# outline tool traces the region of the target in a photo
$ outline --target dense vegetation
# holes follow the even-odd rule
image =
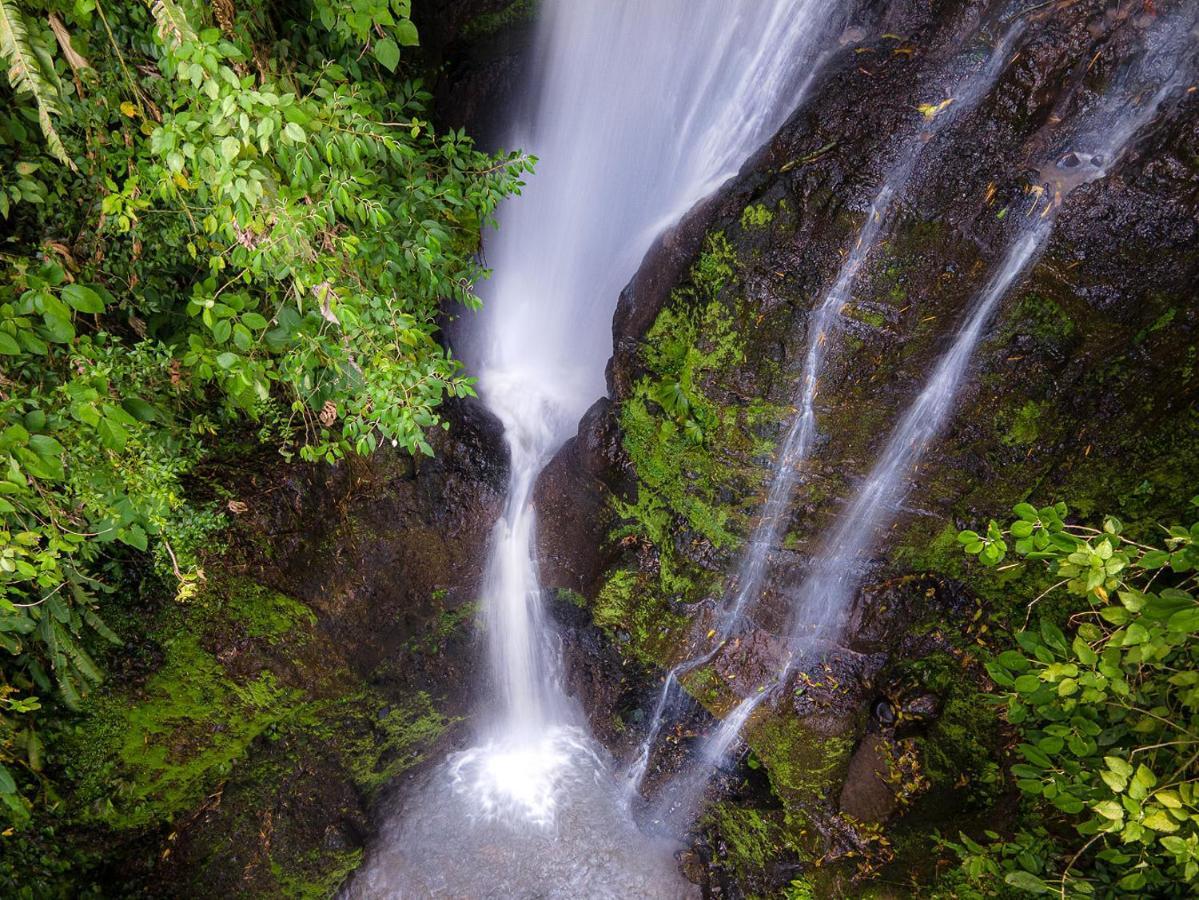
[[[1013,628],[1015,646],[997,653],[986,669],[1002,693],[1003,712],[1015,732],[1013,776],[1025,800],[1023,817],[1013,834],[988,833],[991,843],[982,845],[964,835],[950,845],[962,857],[960,896],[999,896],[1012,887],[1022,893],[1070,897],[1190,894],[1199,879],[1199,658],[1193,637],[1199,630],[1199,606],[1194,593],[1199,571],[1199,524],[1171,527],[1137,541],[1117,518],[1107,517],[1099,529],[1067,523],[1065,504],[1038,509],[1025,502],[1015,507],[1016,518],[1004,529],[992,520],[983,534],[964,530],[958,540],[986,565],[999,566],[1010,555],[1047,566],[1054,582],[1029,604],[1024,626]]]
[[[459,132],[436,133],[423,117],[427,96],[405,58],[418,39],[406,0],[193,3],[188,0],[112,4],[91,0],[0,0],[0,51],[9,70],[0,120],[0,215],[5,223],[0,284],[0,812],[0,824],[19,828],[57,795],[42,771],[56,748],[45,744],[43,726],[103,679],[95,646],[119,638],[105,623],[105,605],[131,584],[128,570],[149,556],[187,601],[205,579],[197,549],[239,506],[216,477],[199,478],[212,461],[256,444],[276,445],[286,458],[332,461],[388,444],[426,455],[442,398],[470,394],[472,384],[435,333],[445,303],[476,306],[475,283],[486,274],[475,258],[480,229],[532,163],[522,155],[489,158]]]

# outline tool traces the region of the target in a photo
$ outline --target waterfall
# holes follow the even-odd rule
[[[1130,140],[1151,120],[1164,100],[1187,80],[1187,67],[1180,65],[1183,49],[1191,45],[1192,36],[1172,18],[1155,26],[1144,54],[1079,122],[1067,129],[1073,149],[1057,158],[1071,162],[1063,168],[1057,162],[1041,171],[1053,191],[1043,211],[1037,203],[1016,226],[1017,234],[996,270],[973,303],[947,352],[941,357],[924,386],[901,419],[855,497],[840,514],[793,601],[792,666],[804,643],[837,639],[867,560],[882,531],[895,519],[911,485],[911,477],[923,455],[950,417],[975,349],[1002,298],[1045,247],[1064,198],[1075,188],[1105,176],[1123,154]],[[1157,81],[1157,86],[1146,86],[1146,80]]]
[[[603,388],[603,367],[611,351],[610,322],[617,298],[659,231],[730,177],[797,105],[814,76],[818,55],[839,26],[840,5],[826,0],[757,0],[732,4],[718,0],[544,0],[537,31],[533,85],[523,118],[510,130],[509,141],[541,159],[522,197],[504,206],[499,231],[486,240],[488,261],[496,273],[465,354],[479,378],[479,395],[502,422],[511,462],[506,508],[493,531],[482,594],[491,675],[476,745],[452,755],[404,805],[350,891],[351,895],[671,897],[684,893],[668,846],[637,834],[603,752],[586,731],[582,714],[565,695],[552,630],[544,620],[535,556],[536,520],[531,498],[538,474]]]
[[[706,781],[708,771],[722,762],[754,710],[777,690],[798,665],[813,658],[823,646],[838,639],[851,603],[880,534],[893,522],[911,485],[911,478],[923,455],[949,419],[976,348],[1001,300],[1046,247],[1064,198],[1076,188],[1105,176],[1122,156],[1131,140],[1156,114],[1162,103],[1192,77],[1195,22],[1178,15],[1158,22],[1147,37],[1145,53],[1127,68],[1092,109],[1061,129],[1062,152],[1040,172],[1050,190],[1041,210],[1041,196],[1015,227],[1017,233],[996,269],[970,306],[949,347],[889,437],[881,453],[856,495],[840,514],[793,600],[789,650],[785,663],[770,682],[740,701],[705,743],[699,771],[687,774],[691,792],[677,790],[662,815],[675,815]]]
[[[825,353],[860,269],[886,232],[895,199],[901,196],[925,147],[940,133],[975,109],[997,80],[1025,23],[1018,21],[995,43],[980,66],[974,67],[954,84],[948,95],[952,102],[919,129],[917,135],[907,143],[872,202],[853,245],[829,288],[815,305],[807,324],[806,348],[795,401],[796,412],[776,457],[766,499],[739,562],[735,591],[722,607],[708,650],[676,665],[667,673],[640,749],[626,775],[629,792],[637,790],[648,766],[649,759],[670,708],[670,700],[681,676],[713,660],[724,642],[737,631],[747,607],[758,599],[768,569],[769,555],[778,544],[787,519],[791,497],[817,437],[815,405]],[[733,738],[740,725],[725,721],[723,731],[735,726]]]

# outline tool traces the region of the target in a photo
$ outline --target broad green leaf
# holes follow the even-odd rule
[[[372,51],[376,59],[387,69],[394,72],[400,60],[400,50],[395,41],[390,38],[386,38],[375,42]]]
[[[69,284],[62,289],[62,297],[64,301],[79,312],[97,314],[104,312],[104,303],[100,296],[93,289],[77,284]]]

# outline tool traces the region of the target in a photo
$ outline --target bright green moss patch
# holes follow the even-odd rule
[[[665,666],[671,663],[675,642],[673,638],[685,628],[686,621],[683,617],[671,612],[661,596],[659,586],[646,574],[626,569],[616,569],[609,577],[598,593],[591,610],[595,624],[614,636],[627,638],[629,650],[635,658],[648,665]]]
[[[1006,432],[1001,438],[1004,443],[1010,446],[1022,446],[1034,443],[1040,435],[1041,419],[1044,409],[1043,405],[1033,401],[1028,401],[1016,411],[1009,424]]]
[[[324,730],[335,747],[359,788],[370,794],[403,771],[421,761],[425,752],[451,721],[437,710],[428,694],[420,692],[412,696],[401,706],[388,706],[378,697],[364,691],[338,702],[339,713],[328,717]],[[357,716],[358,723],[345,722],[345,718]]]
[[[781,811],[742,807],[731,803],[717,803],[706,816],[703,825],[716,831],[726,851],[720,859],[721,867],[742,879],[762,872],[782,855],[799,852],[799,848],[792,842],[785,827]]]
[[[680,525],[690,533],[689,538],[727,551],[735,549],[749,512],[757,505],[753,491],[759,486],[764,467],[746,466],[749,459],[770,455],[772,443],[757,437],[757,426],[779,415],[779,411],[760,400],[724,400],[720,382],[745,360],[745,339],[734,307],[721,293],[736,279],[736,257],[726,237],[718,232],[708,237],[705,248],[691,272],[691,284],[676,291],[643,340],[642,355],[647,374],[638,380],[619,413],[623,442],[637,473],[638,485],[635,501],[615,501],[616,512],[627,523],[617,530],[617,537],[634,536],[650,541],[658,551],[662,588],[674,594],[687,594],[698,586],[678,557],[674,537]]]
[[[198,806],[214,783],[228,774],[256,737],[293,717],[301,708],[299,692],[281,685],[269,671],[240,685],[230,679],[215,658],[202,649],[195,635],[182,632],[167,646],[165,665],[146,683],[142,697],[135,700],[112,693],[96,699],[88,718],[67,741],[70,773],[78,778],[77,800],[86,807],[84,816],[123,829],[170,821],[175,815]]]
[[[229,582],[232,586],[226,603],[234,618],[244,624],[251,637],[264,638],[276,644],[281,638],[297,629],[315,624],[317,618],[310,608],[290,597],[251,582],[238,580]]]
[[[740,217],[740,227],[745,230],[760,229],[769,225],[774,220],[774,213],[762,203],[747,206]]]
[[[875,328],[882,328],[887,322],[886,317],[878,312],[862,305],[858,304],[850,304],[843,308],[842,314],[847,317],[863,323]]]
[[[290,900],[323,900],[335,896],[337,890],[361,864],[364,851],[357,849],[334,851],[319,849],[311,851],[306,857],[287,867],[272,859],[271,874],[278,884],[282,894]]]
[[[800,720],[792,716],[773,715],[749,732],[750,747],[766,768],[775,793],[789,806],[822,799],[841,781],[853,750],[853,738],[842,736],[822,736],[814,732]]]

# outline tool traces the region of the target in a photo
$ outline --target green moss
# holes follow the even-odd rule
[[[429,632],[424,637],[415,637],[408,642],[408,650],[425,655],[433,655],[443,651],[446,642],[461,631],[472,626],[478,616],[479,602],[470,602],[448,609],[443,609],[434,622]],[[440,603],[446,599],[446,592],[437,590],[434,594],[434,600]]]
[[[705,541],[722,550],[735,549],[748,512],[757,504],[747,485],[759,486],[764,469],[747,464],[751,458],[770,454],[773,444],[757,436],[756,425],[780,413],[762,401],[724,403],[717,399],[720,381],[745,360],[745,339],[736,317],[736,304],[720,296],[736,277],[736,255],[722,232],[710,235],[691,275],[691,285],[676,291],[645,337],[642,354],[647,374],[638,381],[619,412],[623,443],[637,473],[638,488],[634,502],[615,501],[615,511],[625,522],[616,537],[634,536],[648,540],[658,549],[662,587],[672,594],[687,595],[697,587],[695,578],[684,573],[677,556],[674,536],[682,525],[694,541]]]
[[[1040,432],[1040,420],[1045,407],[1041,404],[1030,400],[1023,404],[1016,412],[1012,418],[1006,432],[1001,439],[1007,446],[1020,446],[1032,444],[1038,439]]]
[[[400,706],[387,706],[381,698],[364,691],[339,702],[340,717],[336,714],[326,718],[333,728],[325,727],[329,737],[359,788],[370,794],[399,774],[422,760],[425,752],[451,722],[434,707],[428,694],[420,692],[410,697]],[[363,710],[373,717],[373,721],[363,721]],[[347,715],[358,722],[346,722]]]
[[[301,708],[299,692],[279,684],[269,671],[239,685],[228,677],[216,659],[202,649],[196,636],[183,631],[166,648],[166,663],[146,684],[142,696],[135,701],[118,694],[106,694],[91,705],[90,715],[67,741],[70,774],[77,780],[76,800],[85,807],[82,816],[122,829],[164,822],[198,805],[216,782],[230,773],[255,738],[295,716]]]
[[[743,230],[761,229],[769,225],[774,220],[774,213],[764,205],[759,203],[747,206],[740,217],[740,225]]]
[[[272,858],[271,872],[283,895],[291,900],[325,900],[336,895],[338,889],[361,864],[363,856],[361,848],[341,851],[314,850],[305,859],[286,867]]]
[[[570,604],[579,608],[587,608],[587,601],[585,597],[576,591],[566,588],[558,588],[554,590],[558,599]]]
[[[887,322],[886,317],[880,313],[859,304],[849,304],[843,310],[843,314],[848,317],[868,325],[874,328],[882,328]]]
[[[286,635],[298,628],[315,624],[316,616],[309,607],[285,595],[248,581],[238,579],[227,582],[228,587],[227,606],[234,619],[242,623],[251,637],[267,639],[271,643],[276,643]]]
[[[691,271],[692,283],[709,299],[714,299],[724,287],[734,279],[737,262],[736,252],[722,231],[716,231],[707,236],[703,249],[696,264]]]
[[[616,638],[627,638],[629,652],[643,663],[655,666],[670,665],[675,647],[673,636],[685,627],[685,618],[670,611],[657,586],[647,574],[626,569],[614,570],[599,591],[592,607],[593,622]]]
[[[788,807],[800,807],[803,803],[821,799],[838,784],[848,765],[853,748],[853,739],[841,736],[823,736],[814,732],[799,719],[786,715],[774,715],[749,732],[750,747],[766,768],[774,791]]]
[[[538,0],[514,0],[496,12],[478,16],[466,24],[462,30],[462,37],[467,40],[475,40],[493,35],[517,23],[531,20],[535,17],[538,6]]]
[[[1029,293],[1021,299],[1012,317],[1012,328],[1014,332],[1030,335],[1040,343],[1050,346],[1060,346],[1073,339],[1077,333],[1077,328],[1070,314],[1056,301],[1038,293]]]
[[[705,818],[704,825],[715,830],[725,850],[719,860],[721,867],[742,879],[765,870],[779,855],[797,851],[788,836],[780,814],[776,811],[744,807],[725,802],[716,804]]]

